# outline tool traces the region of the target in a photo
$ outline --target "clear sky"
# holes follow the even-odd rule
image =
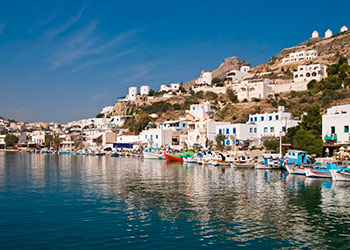
[[[65,122],[94,116],[105,106],[114,104],[117,98],[125,95],[129,86],[146,84],[157,90],[160,84],[191,80],[199,76],[201,69],[211,70],[217,67],[225,57],[237,56],[254,65],[261,64],[261,50],[266,60],[284,48],[293,46],[309,38],[316,28],[322,37],[328,27],[337,33],[342,25],[350,26],[349,10],[350,1],[260,1],[256,0],[246,1],[179,1],[112,1],[108,0],[102,1],[16,1],[0,1],[0,116],[29,122],[38,121],[52,121]]]

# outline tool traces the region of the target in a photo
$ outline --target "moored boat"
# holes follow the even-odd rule
[[[350,168],[344,168],[346,169],[334,170],[330,170],[332,176],[332,180],[337,181],[350,181]]]
[[[164,155],[167,161],[172,161],[183,162],[183,158],[179,155],[175,154],[171,154],[166,152],[164,152]]]
[[[159,152],[148,151],[144,151],[143,153],[143,157],[146,159],[160,159],[162,158],[162,154],[160,152],[158,153]]]
[[[258,162],[254,164],[255,169],[281,169],[282,165],[281,164],[278,160],[275,160],[271,158],[264,158],[264,161]]]

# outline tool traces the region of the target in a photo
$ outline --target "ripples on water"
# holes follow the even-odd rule
[[[247,247],[253,249],[292,248],[350,248],[350,203],[349,199],[350,183],[333,183],[327,180],[318,180],[308,179],[302,176],[292,176],[283,171],[245,170],[224,169],[207,166],[167,164],[163,161],[128,158],[116,158],[87,156],[16,154],[0,153],[0,245],[6,249],[71,248],[97,249],[102,248],[128,248],[132,249],[149,248],[173,249],[184,248],[232,248]]]

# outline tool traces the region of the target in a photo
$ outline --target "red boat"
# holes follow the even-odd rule
[[[172,161],[183,162],[183,158],[179,155],[172,154],[164,152],[164,155],[167,161]]]

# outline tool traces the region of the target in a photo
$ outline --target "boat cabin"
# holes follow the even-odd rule
[[[298,164],[309,163],[308,155],[307,152],[298,150],[288,150],[286,156],[287,160],[288,158],[288,163],[293,164]]]

